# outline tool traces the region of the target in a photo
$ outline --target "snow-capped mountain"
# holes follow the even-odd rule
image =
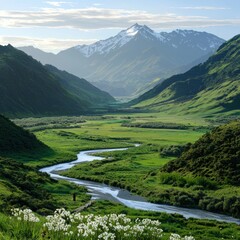
[[[190,30],[181,30],[177,29],[177,30],[170,33],[164,32],[158,33],[154,31],[148,27],[136,24],[131,27],[127,29],[122,31],[117,35],[108,39],[99,41],[90,45],[79,45],[75,47],[78,51],[82,53],[85,57],[90,57],[95,54],[99,54],[102,55],[107,54],[113,50],[119,49],[125,45],[130,41],[135,39],[137,36],[145,38],[154,41],[156,40],[167,45],[171,46],[175,48],[181,47],[181,45],[187,45],[190,47],[197,47],[203,51],[207,51],[210,49],[216,50],[219,45],[219,38],[213,35],[209,36],[205,36],[202,38],[202,35],[203,33]],[[203,39],[199,42],[199,37]]]
[[[224,40],[214,35],[204,32],[198,32],[190,30],[176,30],[170,33],[164,32],[158,33],[146,26],[136,24],[108,39],[99,41],[90,45],[79,45],[66,50],[62,51],[53,58],[45,58],[39,54],[34,56],[34,52],[26,48],[21,49],[44,63],[49,63],[76,75],[87,79],[98,87],[109,92],[115,96],[127,96],[132,95],[138,91],[144,91],[145,86],[152,87],[151,82],[156,78],[161,80],[174,74],[182,72],[189,69],[195,64],[205,61],[210,55],[214,53]]]
[[[164,41],[165,39],[166,38],[162,37],[161,33],[156,33],[145,25],[143,26],[136,24],[126,30],[121,31],[118,35],[115,36],[105,40],[102,40],[90,45],[81,45],[74,47],[87,57],[91,57],[94,54],[107,54],[111,51],[122,47],[130,41],[134,39],[137,35],[140,35],[145,38],[155,40],[155,39],[159,39],[160,41]]]

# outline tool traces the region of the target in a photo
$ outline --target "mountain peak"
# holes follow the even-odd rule
[[[75,47],[76,49],[85,55],[85,57],[89,57],[96,53],[100,54],[100,55],[109,53],[112,50],[122,47],[137,36],[140,36],[146,39],[150,39],[155,40],[153,39],[163,40],[164,37],[154,31],[145,25],[140,25],[136,23],[130,27],[125,30],[123,30],[115,36],[105,40],[101,40],[97,42],[90,45],[80,45]]]
[[[131,27],[126,30],[123,30],[123,32],[126,32],[128,36],[134,36],[140,31],[143,26],[140,25],[136,23],[137,24],[132,25]]]
[[[127,34],[126,35],[130,36],[134,36],[139,33],[142,34],[154,34],[154,31],[145,25],[140,25],[137,23],[135,24],[126,30],[121,31]]]

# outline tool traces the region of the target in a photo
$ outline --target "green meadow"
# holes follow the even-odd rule
[[[13,159],[23,162],[32,167],[39,168],[57,163],[71,161],[76,159],[76,154],[82,150],[130,147],[125,151],[120,151],[98,154],[106,159],[102,161],[95,161],[78,165],[71,169],[60,174],[81,179],[87,179],[105,183],[114,186],[119,186],[144,197],[152,202],[172,204],[180,206],[198,208],[192,200],[201,194],[207,199],[214,201],[226,195],[230,197],[240,193],[240,188],[231,186],[219,186],[214,182],[204,179],[197,179],[190,175],[184,176],[177,174],[160,172],[161,167],[177,157],[161,153],[170,146],[182,146],[196,141],[204,134],[218,124],[218,119],[201,118],[196,116],[174,116],[157,113],[137,113],[133,114],[121,114],[101,116],[46,118],[15,119],[14,122],[35,134],[37,138],[51,148],[45,151],[8,155]],[[168,233],[175,232],[185,235],[192,235],[197,239],[240,239],[238,226],[234,224],[220,223],[215,221],[186,219],[178,215],[173,215],[135,210],[130,209],[121,205],[105,201],[96,201],[82,213],[96,213],[100,214],[119,213],[124,213],[133,218],[146,218],[157,219],[161,221],[163,230]],[[62,181],[51,184],[45,184],[44,188],[51,193],[58,204],[63,206],[72,211],[88,202],[90,198],[85,189]],[[72,201],[73,192],[77,193],[77,202]],[[125,124],[133,124],[129,128]],[[133,126],[140,123],[141,127]],[[141,146],[133,147],[137,143]]]
[[[14,120],[15,123],[33,132],[37,137],[40,140],[51,148],[51,150],[31,154],[13,155],[11,157],[21,160],[32,166],[45,166],[53,163],[70,161],[75,159],[78,152],[84,150],[101,148],[111,148],[133,146],[134,143],[147,144],[153,144],[157,147],[171,145],[177,145],[196,141],[206,130],[209,125],[204,119],[184,117],[180,116],[178,118],[174,117],[164,116],[160,118],[158,114],[134,114],[124,115],[115,115],[91,117],[75,117],[47,118],[35,118]],[[159,122],[167,124],[176,122],[187,127],[185,130],[171,129],[134,128],[121,126],[125,123],[136,122]],[[155,163],[158,165],[159,161]]]

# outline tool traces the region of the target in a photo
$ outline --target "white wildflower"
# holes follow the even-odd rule
[[[21,221],[24,220],[22,221],[33,222],[38,222],[40,221],[38,217],[31,211],[33,210],[28,209],[24,209],[24,210],[17,208],[15,208],[11,210],[13,216],[16,217],[17,220]]]

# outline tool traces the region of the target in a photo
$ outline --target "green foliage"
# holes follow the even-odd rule
[[[40,165],[47,165],[66,160],[74,159],[76,153],[80,150],[87,149],[129,146],[131,142],[145,142],[139,147],[130,149],[126,151],[115,152],[100,154],[108,159],[96,162],[86,163],[76,167],[76,171],[72,171],[71,175],[75,177],[90,179],[122,187],[145,197],[154,202],[173,204],[183,206],[196,207],[217,212],[220,212],[238,216],[239,203],[239,198],[233,197],[239,195],[239,189],[220,185],[208,178],[203,176],[196,177],[188,174],[181,176],[181,173],[165,173],[159,172],[159,168],[173,158],[159,156],[159,149],[168,148],[165,146],[171,146],[182,145],[196,140],[203,132],[188,130],[179,130],[151,129],[147,128],[137,129],[131,128],[127,129],[121,126],[123,116],[112,116],[104,118],[94,117],[90,119],[84,118],[84,124],[81,123],[81,128],[47,130],[36,132],[37,136],[46,144],[55,150],[53,155],[42,158],[42,156],[34,155],[35,160],[27,164]],[[204,220],[186,220],[179,216],[170,216],[166,214],[150,213],[134,210],[113,204],[112,203],[95,203],[86,211],[94,213],[116,212],[129,214],[136,217],[147,216],[158,219],[168,222],[164,225],[164,231],[169,232],[178,232],[186,235],[190,232],[198,239],[207,239],[212,240],[221,237],[228,239],[227,236],[233,236],[238,239],[236,226]],[[67,207],[72,210],[77,207],[72,200],[72,192],[78,191],[77,197],[79,206],[84,204],[89,199],[84,189],[76,189],[61,182],[57,183],[51,182],[43,182],[42,187],[44,191],[51,192],[52,203]],[[59,118],[60,122],[56,119],[29,119],[26,123],[25,127],[33,128],[39,126],[48,126],[47,123],[55,125],[62,124],[78,124],[79,118]],[[11,186],[18,191],[22,190],[18,187],[11,184],[8,180],[0,181],[0,192],[5,194],[5,198],[0,197],[0,204],[2,204],[1,199],[5,201],[12,193]],[[15,158],[26,162],[26,157],[19,154]],[[48,213],[49,209],[40,208],[39,213]],[[142,119],[143,115],[133,115],[132,119],[136,118]],[[145,123],[150,119],[154,120],[154,116],[144,118]],[[185,123],[185,119],[179,117],[181,123]],[[18,120],[19,123],[24,125],[24,120]],[[6,234],[1,228],[2,224],[0,220],[0,230]],[[169,117],[166,122],[172,122]],[[41,199],[39,199],[39,206],[41,206]],[[194,125],[196,120],[191,120]]]
[[[88,214],[110,214],[113,212],[117,214],[126,214],[131,220],[148,218],[153,220],[157,220],[161,222],[160,227],[164,230],[163,240],[168,240],[171,232],[178,233],[183,236],[186,235],[193,235],[196,240],[216,240],[223,239],[228,240],[232,239],[236,240],[240,240],[240,228],[238,225],[208,220],[186,219],[181,216],[176,214],[172,215],[161,213],[142,211],[127,208],[119,204],[111,203],[107,201],[96,201],[88,208],[83,213],[83,215]],[[51,234],[44,228],[42,228],[42,224],[46,221],[43,217],[40,217],[40,222],[35,223],[31,222],[16,221],[16,219],[0,213],[0,240],[19,240],[28,239],[35,240],[52,239],[50,240],[60,239],[69,240],[72,236],[64,236],[61,234]]]
[[[7,152],[26,151],[33,150],[48,149],[46,148],[48,147],[38,140],[37,139],[34,135],[18,126],[17,126],[12,122],[6,118],[0,115],[0,152]]]
[[[80,128],[82,124],[82,123],[86,122],[86,117],[80,116],[63,116],[59,117],[49,117],[33,118],[29,118],[13,119],[13,122],[20,126],[33,132],[40,131],[47,129],[55,129],[74,128]]]
[[[3,192],[0,198],[2,202],[0,205],[0,211],[7,211],[14,206],[26,206],[31,207],[34,211],[38,211],[40,212],[54,210],[58,206],[50,194],[50,193],[43,189],[43,185],[52,181],[47,175],[38,172],[32,168],[12,160],[13,159],[0,158],[0,178],[2,182],[8,190],[7,192]]]
[[[34,135],[18,126],[3,116],[0,116],[0,211],[9,211],[10,208],[18,206],[21,207],[26,206],[42,214],[48,214],[57,207],[64,206],[73,209],[79,207],[79,205],[88,201],[89,197],[86,193],[86,189],[67,183],[52,181],[48,175],[40,173],[34,168],[27,166],[20,162],[27,162],[28,157],[38,161],[39,156],[47,155],[55,153],[51,149],[38,140]],[[76,190],[78,197],[75,205],[72,201],[72,192]],[[11,158],[5,156],[11,156]]]
[[[184,151],[190,148],[191,144],[189,142],[188,144],[182,145],[172,145],[160,148],[160,155],[164,157],[168,157],[166,156],[173,157],[179,157],[182,153]]]
[[[194,189],[203,190],[203,189],[207,189],[214,190],[218,188],[218,186],[217,182],[212,181],[205,177],[194,177],[189,175],[187,176],[183,176],[182,174],[175,172],[171,173],[161,173],[159,177],[162,184],[166,184],[174,186],[189,188],[194,186]]]
[[[52,213],[52,211],[59,207],[64,207],[73,210],[84,204],[90,200],[90,196],[86,194],[86,190],[84,187],[80,187],[73,184],[62,181],[56,181],[51,179],[47,174],[41,173],[34,168],[26,166],[11,159],[0,157],[0,212],[9,212],[10,209],[14,207],[22,207],[24,206],[32,209],[40,214],[46,215]],[[74,191],[77,197],[77,201],[73,201],[72,197]]]
[[[195,186],[194,190],[202,191],[206,189],[214,189],[219,188],[226,184],[239,186],[240,172],[240,151],[239,153],[240,145],[240,121],[235,121],[228,124],[215,128],[211,133],[207,133],[203,136],[186,150],[182,154],[178,159],[171,161],[164,166],[159,174],[162,183],[182,187],[190,187],[193,182]],[[227,213],[240,218],[240,196],[229,196],[225,194],[220,197],[216,196],[208,196],[203,192],[197,199],[195,196],[195,203],[198,207],[209,211],[213,211]],[[189,175],[192,176],[189,182]]]
[[[210,133],[208,133],[203,136],[194,144],[188,150],[183,153],[179,159],[172,161],[165,166],[164,166],[163,170],[169,172],[177,171],[183,173],[191,173],[196,176],[204,176],[208,178],[216,181],[223,184],[231,184],[239,186],[240,172],[240,150],[240,122],[236,121],[216,128]]]
[[[95,201],[91,206],[82,212],[83,215],[88,214],[99,214],[101,215],[114,213],[117,214],[127,214],[127,216],[133,220],[137,218],[141,219],[148,218],[153,220],[157,220],[161,222],[160,226],[165,233],[163,237],[164,240],[169,239],[169,233],[171,232],[178,233],[183,236],[186,235],[193,235],[196,240],[216,240],[223,239],[228,240],[232,239],[236,240],[240,240],[240,225],[220,222],[210,220],[196,219],[191,218],[187,219],[177,214],[170,215],[165,213],[142,211],[127,208],[119,204],[108,202],[110,201]],[[48,239],[49,235],[45,228],[42,228],[42,224],[46,221],[43,217],[40,217],[40,222],[36,223],[28,222],[16,221],[16,219],[0,213],[0,239],[7,240],[15,240],[24,239],[39,240]],[[58,239],[59,236],[56,234],[49,239],[53,240]],[[61,235],[62,239],[69,239],[70,235],[65,237]]]
[[[129,123],[127,122],[122,124],[123,127],[132,127],[145,128],[162,129],[180,129],[185,130],[183,129],[188,129],[188,126],[182,125],[183,124],[170,123],[154,122],[140,122],[136,123],[132,122]]]

